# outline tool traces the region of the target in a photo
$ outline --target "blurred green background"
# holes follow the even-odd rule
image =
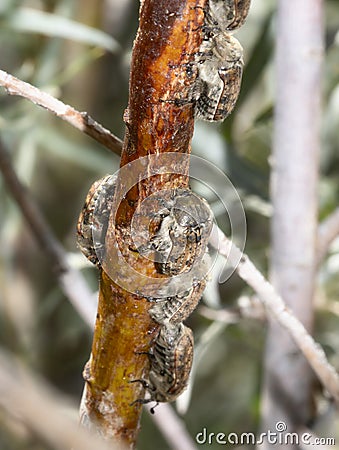
[[[2,0],[0,4],[0,68],[48,92],[81,111],[86,111],[99,122],[123,139],[124,132],[123,114],[128,98],[129,65],[132,45],[137,28],[139,2],[135,0],[90,0],[36,1]],[[91,332],[62,293],[52,273],[47,257],[39,248],[7,191],[0,174],[0,345],[21,357],[33,370],[47,378],[53,385],[79,402],[83,386],[81,372],[90,352]],[[221,125],[197,122],[192,152],[213,162],[226,173],[240,194],[247,216],[247,236],[246,251],[260,270],[267,274],[269,251],[269,225],[271,209],[269,201],[269,162],[272,139],[272,119],[274,104],[274,51],[276,2],[272,0],[254,0],[246,25],[235,35],[244,47],[245,69],[241,94],[235,112]],[[87,191],[93,181],[118,168],[119,158],[50,113],[20,98],[9,96],[0,88],[0,138],[9,152],[20,179],[29,189],[55,234],[67,251],[74,266],[81,269],[94,292],[97,288],[98,275],[95,268],[88,266],[75,244],[75,225]],[[261,373],[265,328],[261,320],[243,319],[232,325],[214,323],[195,312],[187,322],[194,331],[198,356],[190,405],[183,417],[192,438],[205,427],[212,432],[257,432],[259,418]],[[326,52],[323,87],[323,127],[321,157],[321,179],[319,187],[320,219],[325,218],[338,204],[339,178],[339,0],[326,0]],[[316,315],[315,337],[324,347],[332,363],[339,368],[339,251],[338,239],[320,268],[315,301]],[[240,296],[252,295],[251,291],[238,277],[234,276],[224,284],[211,283],[204,301],[213,308],[235,307]],[[46,448],[37,437],[16,436],[0,409],[0,450],[35,450]],[[149,416],[144,414],[138,449],[169,448]],[[332,427],[334,418],[330,415],[323,426]],[[318,408],[326,412],[327,402],[319,401]],[[220,448],[216,443],[199,448]],[[213,204],[218,218],[218,206]],[[324,433],[319,424],[318,433]]]

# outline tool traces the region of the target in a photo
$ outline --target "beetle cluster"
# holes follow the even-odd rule
[[[206,252],[209,236],[211,232],[213,214],[207,202],[189,189],[173,189],[156,194],[157,199],[163,207],[152,215],[161,219],[158,230],[149,240],[147,244],[139,247],[138,251],[143,254],[154,252],[155,269],[160,273],[172,276],[182,273],[192,271],[193,265],[196,265],[202,261]],[[108,175],[92,184],[87,195],[77,223],[77,242],[80,249],[90,262],[100,267],[104,258],[105,240],[117,179],[116,175]]]
[[[160,326],[159,332],[152,346],[149,354],[150,362],[150,371],[147,379],[135,380],[141,382],[149,394],[148,398],[137,400],[143,404],[151,401],[162,402],[169,402],[175,400],[187,386],[193,357],[193,332],[182,323],[195,309],[200,299],[206,284],[205,278],[208,271],[208,261],[207,246],[212,227],[212,212],[207,202],[188,189],[177,189],[165,194],[163,200],[163,208],[159,213],[163,217],[158,230],[150,240],[150,248],[156,251],[159,260],[154,264],[158,272],[171,276],[158,292],[159,297],[148,297],[149,301],[155,303],[149,310],[151,316]],[[184,291],[177,283],[181,281],[176,275],[184,274],[188,286]]]
[[[185,273],[185,281],[189,287],[182,292],[178,287],[177,276],[172,276],[159,292],[160,297],[148,297],[149,301],[154,303],[149,311],[152,318],[160,324],[160,329],[149,354],[150,362],[150,371],[147,379],[139,380],[148,392],[148,398],[136,400],[141,403],[147,403],[151,401],[162,402],[170,402],[174,400],[183,392],[187,385],[192,364],[193,352],[193,338],[192,331],[181,323],[193,312],[198,304],[206,285],[206,275],[208,271],[209,261],[207,250],[207,244],[212,225],[211,209],[207,208],[204,200],[203,205],[204,214],[200,215],[199,224],[191,223],[193,229],[185,230],[189,223],[185,221],[186,227],[176,229],[176,233],[173,233],[167,222],[161,224],[159,232],[155,237],[159,243],[175,238],[175,246],[179,246],[179,242],[192,240],[191,244],[195,251],[182,253],[187,259],[181,259],[180,264],[175,264],[175,258],[170,259],[172,253],[168,254],[171,264],[166,266],[171,274]],[[160,273],[164,273],[164,263],[155,265]],[[203,237],[202,242],[196,236]],[[179,202],[183,193],[180,191]],[[189,266],[191,271],[185,272]],[[186,192],[185,197],[191,196]],[[188,209],[183,216],[186,216]]]
[[[193,94],[196,104],[196,117],[209,121],[223,121],[232,111],[239,95],[243,68],[243,51],[241,45],[230,33],[240,28],[246,19],[249,10],[250,0],[208,0],[205,15],[205,21],[203,29],[203,40],[197,57],[198,75],[193,88]]]
[[[195,310],[206,284],[205,277],[208,270],[208,261],[207,246],[213,223],[213,215],[208,203],[189,189],[173,189],[158,193],[156,199],[161,208],[152,215],[161,219],[158,228],[147,244],[148,250],[156,253],[155,267],[158,273],[170,276],[159,290],[159,297],[147,297],[153,304],[149,311],[152,318],[160,325],[159,332],[150,350],[150,372],[147,380],[139,380],[149,392],[149,398],[137,401],[144,403],[154,400],[158,402],[174,400],[186,387],[192,363],[193,347],[192,331],[181,323]],[[91,186],[77,224],[78,244],[81,250],[90,261],[100,267],[104,256],[104,245],[115,188],[116,176],[106,176]],[[176,275],[185,273],[185,280],[188,286],[186,290],[182,291],[182,286],[178,284]],[[143,245],[143,252],[147,251]]]
[[[168,191],[157,193],[160,208],[154,215],[159,221],[154,234],[146,239],[147,243],[136,247],[140,254],[154,253],[154,264],[158,274],[167,275],[168,279],[158,293],[148,299],[153,304],[149,311],[151,316],[159,325],[159,330],[149,352],[150,370],[147,379],[132,380],[142,383],[149,395],[147,399],[139,399],[135,402],[144,403],[151,401],[166,402],[175,400],[187,386],[193,358],[193,332],[182,323],[190,315],[197,305],[205,287],[208,262],[207,246],[213,223],[211,211],[206,201],[195,194],[189,189],[173,189]],[[203,40],[196,59],[197,77],[193,84],[190,100],[195,101],[195,116],[209,121],[223,121],[233,109],[239,94],[243,65],[241,44],[230,34],[244,24],[250,5],[250,0],[208,0],[203,29]],[[94,264],[101,266],[105,249],[104,245],[115,188],[116,176],[107,176],[93,184],[88,194],[77,225],[78,243],[85,256]],[[184,289],[178,289],[178,280],[183,273],[189,282]],[[155,217],[146,217],[151,222]]]
[[[189,189],[177,189],[160,193],[162,208],[156,213],[162,217],[158,230],[150,239],[149,248],[155,251],[156,255],[155,267],[159,273],[171,276],[158,292],[159,297],[148,297],[149,301],[155,303],[149,310],[151,316],[160,326],[159,333],[154,341],[149,354],[150,362],[150,371],[147,379],[133,380],[141,382],[149,394],[148,398],[136,400],[140,403],[147,403],[151,401],[162,402],[169,402],[175,400],[187,386],[192,363],[193,351],[193,338],[192,331],[181,323],[194,311],[206,286],[205,276],[208,271],[208,261],[207,246],[213,223],[213,214],[207,202]],[[188,286],[184,291],[180,285],[180,279],[176,275],[184,274]]]
[[[156,303],[150,310],[151,317],[160,324],[160,331],[152,346],[150,354],[150,372],[147,380],[139,380],[149,393],[149,398],[137,400],[143,404],[151,401],[162,402],[175,400],[187,386],[192,363],[193,351],[193,336],[191,330],[181,323],[195,310],[206,284],[202,274],[207,263],[207,245],[212,226],[212,215],[207,203],[197,197],[189,190],[176,190],[170,201],[165,206],[166,212],[157,233],[150,241],[150,247],[158,253],[157,269],[160,273],[174,276],[166,287],[168,296],[148,299]],[[208,0],[203,31],[203,40],[197,56],[198,74],[193,86],[192,95],[196,107],[195,117],[210,121],[222,121],[232,112],[239,94],[243,68],[243,51],[241,45],[230,33],[241,27],[246,19],[249,10],[250,0]],[[175,281],[175,275],[186,272],[191,273],[191,285],[184,291],[172,295],[170,291]]]

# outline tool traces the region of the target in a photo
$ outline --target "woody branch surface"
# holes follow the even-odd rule
[[[175,98],[184,100],[194,76],[188,68],[200,46],[204,0],[144,0],[141,7],[139,28],[132,55],[129,103],[124,118],[127,127],[121,159],[121,168],[128,168],[120,178],[120,187],[129,182],[128,177],[136,176],[130,165],[148,155],[156,155],[153,159],[146,162],[145,172],[152,173],[158,170],[164,173],[143,179],[137,175],[138,182],[124,195],[115,215],[111,215],[106,244],[106,254],[109,262],[118,272],[120,263],[113,256],[118,246],[125,262],[137,272],[150,277],[162,277],[156,274],[153,262],[144,258],[136,251],[131,230],[131,220],[146,197],[162,189],[170,189],[188,186],[188,165],[165,167],[160,155],[175,151],[178,155],[189,153],[194,123],[193,104],[187,101],[174,102]],[[82,424],[94,428],[106,439],[121,441],[133,448],[137,437],[142,404],[133,401],[145,397],[141,383],[128,383],[134,380],[146,377],[149,363],[147,355],[152,339],[157,331],[157,324],[151,320],[148,311],[151,305],[147,299],[135,293],[135,281],[128,271],[124,272],[125,286],[131,286],[130,292],[119,285],[104,269],[101,273],[98,311],[93,340],[92,355],[85,374],[86,384],[82,404]]]

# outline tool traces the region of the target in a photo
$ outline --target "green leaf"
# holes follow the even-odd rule
[[[106,33],[64,17],[49,13],[29,8],[17,8],[6,20],[6,25],[10,28],[23,32],[36,33],[40,33],[47,36],[68,39],[90,45],[101,47],[113,53],[119,51],[120,46],[116,40]]]

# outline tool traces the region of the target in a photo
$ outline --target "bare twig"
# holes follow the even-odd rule
[[[327,252],[329,247],[335,238],[339,236],[339,208],[337,208],[324,220],[320,224],[318,231],[318,239],[317,258],[318,264],[323,260]]]
[[[238,299],[237,306],[233,308],[213,309],[209,307],[203,306],[199,307],[198,311],[202,316],[207,318],[211,320],[222,322],[227,324],[231,324],[238,323],[242,319],[246,318],[249,319],[253,319],[262,321],[266,321],[266,315],[265,310],[262,304],[257,297],[247,297],[243,296]]]
[[[50,265],[57,275],[59,283],[66,296],[72,303],[83,319],[91,326],[93,326],[96,308],[93,299],[85,282],[79,272],[69,266],[65,251],[56,239],[53,234],[35,202],[18,178],[13,168],[8,154],[0,139],[0,169],[7,187],[12,196],[19,206],[37,241],[50,259]]]
[[[233,309],[214,309],[204,306],[200,306],[198,310],[199,313],[204,317],[211,320],[216,321],[222,322],[228,324],[234,324],[239,322],[241,318],[241,316],[239,310]]]
[[[5,72],[0,69],[0,85],[6,89],[9,95],[15,95],[23,97],[46,109],[94,139],[116,154],[120,154],[122,144],[121,140],[93,119],[85,112],[80,112],[69,106],[52,96],[42,91],[28,83],[24,82]]]
[[[328,361],[323,350],[313,339],[308,333],[303,325],[293,314],[272,286],[256,268],[246,255],[241,256],[241,253],[223,233],[218,229],[218,233],[212,234],[211,243],[214,247],[219,249],[220,254],[228,258],[228,262],[234,267],[241,258],[236,270],[238,274],[248,285],[252,287],[267,309],[276,320],[281,325],[288,331],[325,387],[338,403],[339,401],[339,377],[336,371]]]

